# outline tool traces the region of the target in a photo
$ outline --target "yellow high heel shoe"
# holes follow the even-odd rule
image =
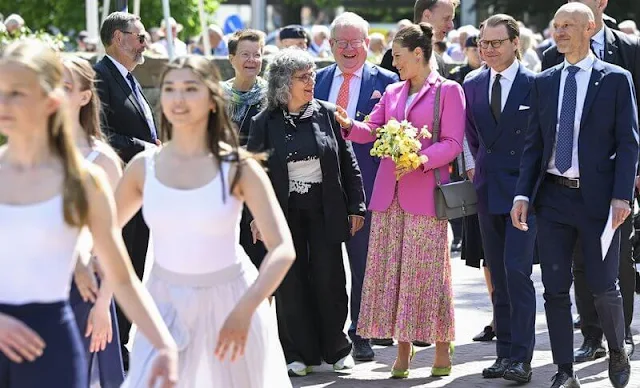
[[[451,374],[452,368],[453,356],[455,351],[455,347],[453,343],[450,343],[449,347],[449,351],[451,363],[449,366],[445,367],[432,367],[431,376],[434,377],[443,377],[448,376]]]
[[[391,377],[395,379],[404,379],[408,378],[409,374],[409,369],[403,370],[392,368],[391,373]],[[416,353],[415,348],[412,343],[411,346],[411,350],[409,362],[410,364]]]

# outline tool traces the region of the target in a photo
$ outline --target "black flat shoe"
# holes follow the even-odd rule
[[[606,350],[602,344],[602,340],[593,338],[585,338],[581,347],[574,351],[574,362],[577,363],[592,361],[606,356]]]
[[[417,347],[428,347],[432,345],[429,343],[424,342],[420,341],[413,341],[412,344]]]
[[[502,358],[498,357],[492,366],[487,368],[483,369],[482,374],[483,378],[491,379],[492,378],[502,378],[507,370],[511,365],[511,361],[507,358]]]
[[[370,345],[368,340],[359,340],[353,342],[353,346],[352,355],[355,361],[373,361],[375,354]]]
[[[513,362],[510,366],[504,373],[503,378],[506,380],[513,381],[521,384],[530,383],[532,376],[532,371],[530,363],[517,362]]]
[[[572,376],[563,371],[559,371],[561,372],[556,373],[552,379],[552,384],[550,388],[580,388],[581,386],[580,382],[578,378],[574,372],[573,376]]]
[[[493,340],[496,336],[496,334],[491,326],[487,326],[483,329],[484,330],[474,337],[473,336],[473,341],[480,342],[489,342]]]
[[[382,346],[393,346],[394,342],[394,340],[390,338],[386,338],[388,339],[371,339],[370,342],[371,345]]]
[[[631,369],[629,358],[624,350],[618,351],[610,350],[609,355],[609,379],[614,388],[625,388],[629,382]]]

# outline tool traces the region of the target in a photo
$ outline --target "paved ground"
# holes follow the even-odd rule
[[[412,364],[411,375],[408,380],[392,380],[388,378],[395,356],[396,348],[375,347],[376,358],[374,362],[359,363],[350,375],[334,373],[328,365],[321,366],[318,371],[305,377],[292,379],[294,388],[364,388],[443,387],[477,388],[512,387],[518,385],[502,380],[484,380],[480,374],[482,369],[492,364],[495,354],[495,343],[472,343],[471,338],[481,330],[491,319],[490,305],[481,271],[468,267],[458,258],[453,258],[453,269],[456,315],[456,351],[452,376],[445,378],[430,378],[430,369],[433,359],[434,347],[419,350]],[[537,293],[537,323],[536,350],[532,364],[534,369],[533,379],[528,388],[549,387],[551,378],[555,372],[555,367],[552,363],[542,297],[542,286],[539,267],[536,267],[534,276]],[[595,362],[575,365],[584,388],[592,388],[611,387],[607,375],[607,362],[605,358]],[[640,345],[639,352],[632,357],[632,380],[628,388],[640,388]],[[636,343],[640,343],[640,300],[636,298],[636,319],[633,325]],[[577,330],[574,339],[577,348],[583,339]]]

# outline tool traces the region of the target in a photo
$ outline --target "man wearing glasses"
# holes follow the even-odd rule
[[[153,113],[150,105],[143,94],[140,85],[131,73],[137,65],[144,63],[143,53],[148,46],[145,29],[138,16],[122,12],[114,12],[106,18],[101,28],[100,36],[107,55],[94,66],[97,80],[96,86],[103,108],[101,119],[102,129],[110,143],[125,163],[129,162],[136,154],[150,147],[154,147],[159,144]],[[137,276],[142,279],[148,244],[149,230],[143,219],[141,211],[123,228],[123,238]],[[131,324],[119,308],[117,313],[123,360],[125,371],[128,367],[128,353],[125,347],[128,341]]]
[[[361,121],[369,114],[384,92],[387,85],[400,80],[396,74],[366,62],[369,42],[368,33],[369,24],[357,14],[346,12],[335,19],[330,27],[331,49],[336,63],[319,71],[314,93],[316,98],[334,103],[346,110],[350,118]],[[353,358],[359,361],[373,360],[374,354],[368,339],[359,338],[356,333],[368,248],[371,213],[367,211],[364,228],[346,243],[352,275],[351,304],[351,325],[348,333],[353,343]],[[371,196],[379,162],[369,154],[373,143],[352,145],[361,171],[367,203]]]

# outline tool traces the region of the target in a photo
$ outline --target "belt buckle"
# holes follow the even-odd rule
[[[567,180],[567,187],[574,189],[579,189],[580,187],[580,179],[578,178],[566,178]]]

